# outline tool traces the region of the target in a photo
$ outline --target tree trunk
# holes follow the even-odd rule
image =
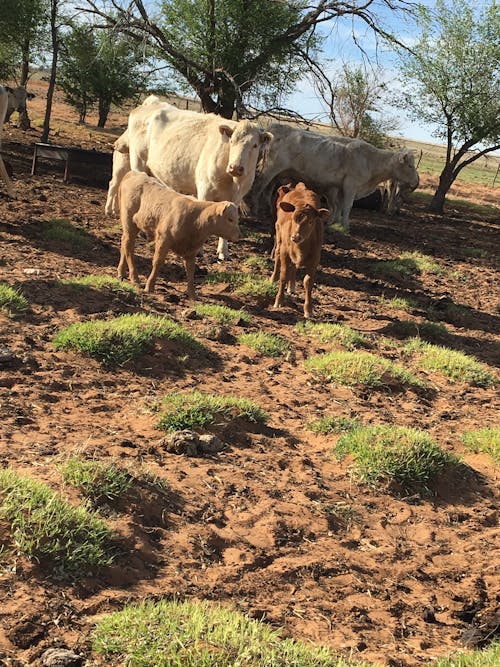
[[[51,0],[51,25],[52,57],[51,72],[47,94],[47,100],[46,107],[43,130],[41,138],[42,143],[47,143],[50,130],[50,121],[56,78],[59,43],[57,26],[56,25],[58,0]]]
[[[429,205],[429,210],[434,213],[443,214],[446,195],[455,179],[453,172],[453,164],[447,164],[440,175],[439,184]]]
[[[100,98],[98,105],[98,120],[97,127],[104,128],[106,122],[109,114],[110,108],[110,103],[108,100]]]
[[[30,48],[29,39],[26,39],[23,45],[22,52],[22,63],[20,85],[22,87],[26,87],[29,75],[29,54]],[[31,128],[30,120],[26,108],[19,113],[19,118],[18,125],[20,129],[27,130]]]

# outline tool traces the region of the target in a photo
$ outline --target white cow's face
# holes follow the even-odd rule
[[[234,130],[226,125],[221,125],[219,129],[221,133],[229,139],[229,154],[226,172],[233,177],[235,181],[255,174],[255,171],[261,147],[272,139],[272,135],[261,130],[247,121],[240,121]]]
[[[402,151],[398,153],[397,180],[406,185],[412,191],[419,185],[419,177],[416,168],[413,154],[407,151]]]

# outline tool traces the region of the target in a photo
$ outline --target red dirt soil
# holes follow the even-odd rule
[[[39,141],[39,129],[23,133],[9,125],[4,130],[4,154],[14,167],[16,201],[0,192],[0,279],[21,290],[32,305],[29,313],[12,318],[0,313],[0,346],[13,355],[0,365],[0,462],[55,488],[62,488],[56,465],[71,455],[117,461],[135,472],[146,470],[164,479],[170,491],[160,496],[144,483],[124,507],[108,511],[108,523],[120,536],[124,551],[115,564],[97,576],[68,584],[10,551],[0,569],[0,665],[37,665],[48,646],[66,646],[85,656],[85,665],[111,665],[91,652],[91,632],[97,617],[149,596],[213,600],[283,629],[283,635],[330,646],[347,657],[408,667],[481,644],[498,632],[500,589],[498,574],[498,470],[489,456],[465,451],[461,438],[463,431],[498,425],[498,391],[449,381],[439,374],[417,373],[431,384],[431,390],[345,388],[316,382],[304,368],[305,358],[330,348],[298,334],[295,326],[301,319],[303,290],[281,312],[247,297],[238,298],[224,286],[203,284],[201,274],[218,270],[240,271],[246,257],[269,253],[269,221],[245,220],[246,237],[232,248],[232,258],[223,268],[214,261],[215,241],[198,261],[199,302],[244,307],[254,317],[248,329],[280,334],[290,341],[293,352],[284,359],[268,359],[234,341],[242,326],[232,326],[222,340],[214,341],[211,323],[200,319],[186,320],[185,276],[181,265],[173,256],[167,261],[155,295],[135,298],[92,289],[76,295],[56,281],[99,272],[114,276],[119,256],[119,221],[103,217],[106,189],[81,180],[63,184],[60,164],[29,175],[33,141]],[[476,356],[493,370],[498,363],[498,276],[495,263],[499,239],[500,209],[476,210],[462,203],[450,202],[443,218],[429,213],[418,199],[392,218],[374,212],[353,211],[351,236],[327,232],[314,298],[317,321],[339,321],[371,336],[374,353],[383,349],[382,336],[397,336],[397,320],[423,320],[429,306],[449,331],[442,344]],[[355,416],[366,424],[397,424],[427,430],[442,447],[463,457],[464,466],[434,483],[429,497],[405,497],[358,483],[350,472],[350,461],[338,462],[331,453],[338,436],[315,436],[305,426],[320,415]],[[55,351],[51,341],[56,331],[76,321],[111,317],[128,311],[169,315],[182,323],[212,351],[210,359],[182,358],[178,350],[160,344],[138,362],[110,371],[75,353]],[[169,392],[194,390],[251,398],[271,414],[267,427],[239,423],[217,430],[227,447],[217,455],[194,458],[169,453],[147,404]],[[117,131],[104,133],[70,124],[73,114],[56,99],[53,124],[60,132],[51,141],[108,151],[125,118],[110,119]],[[375,272],[372,261],[393,258],[414,249],[434,257],[446,271],[441,275],[423,274],[414,280],[390,280]],[[79,248],[44,239],[41,221],[62,217],[85,228],[91,245]],[[457,196],[498,204],[498,190],[458,184]],[[411,314],[389,309],[378,300],[382,296],[412,296],[419,305]],[[143,280],[150,270],[151,248],[142,241],[137,248],[139,270]],[[383,353],[407,365],[398,348]],[[0,542],[12,548],[4,525],[0,524]],[[483,257],[470,257],[470,247],[483,250]],[[63,489],[75,503],[79,494]]]

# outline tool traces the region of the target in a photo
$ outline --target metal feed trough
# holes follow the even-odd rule
[[[39,158],[43,158],[55,161],[63,161],[65,165],[63,181],[66,183],[70,181],[72,174],[72,168],[82,164],[88,164],[93,166],[94,170],[91,175],[95,180],[98,175],[96,171],[99,167],[101,178],[106,177],[110,177],[112,170],[112,154],[96,151],[44,143],[35,143],[33,157],[31,174],[35,176]]]

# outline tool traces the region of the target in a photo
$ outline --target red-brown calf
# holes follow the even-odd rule
[[[323,236],[324,221],[330,214],[329,210],[321,207],[321,201],[319,196],[300,182],[293,189],[289,184],[278,189],[277,208],[276,235],[274,257],[275,262],[274,269],[271,279],[275,281],[279,280],[279,287],[274,306],[278,308],[283,305],[283,301],[285,286],[290,294],[295,291],[296,271],[299,267],[305,269],[304,284],[305,295],[304,308],[304,318],[312,318],[312,304],[311,295],[315,277],[320,258]]]

